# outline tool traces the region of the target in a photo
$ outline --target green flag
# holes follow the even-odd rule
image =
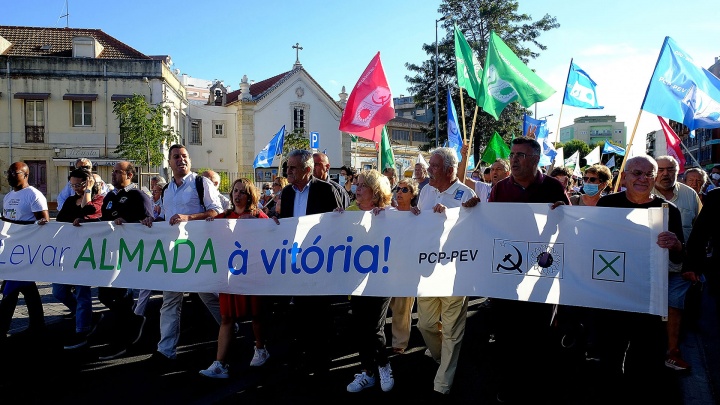
[[[483,98],[478,99],[477,95],[481,95],[480,88],[480,84],[483,70],[481,65],[465,38],[463,34],[459,29],[457,25],[454,26],[454,37],[456,62],[458,86],[465,89],[470,97],[476,100],[479,105]],[[467,66],[473,66],[473,75],[468,72]]]
[[[496,131],[491,138],[481,158],[481,161],[491,164],[495,162],[499,158],[503,159],[507,159],[510,153],[510,149],[499,134]]]
[[[389,167],[391,168],[395,168],[395,160],[394,156],[385,125],[382,130],[382,136],[380,152],[381,163],[380,167],[380,171],[382,171]]]
[[[485,96],[482,108],[497,120],[503,109],[512,101],[517,101],[526,108],[537,102],[545,100],[555,93],[553,89],[523,63],[501,39],[493,30],[490,38],[481,87],[481,92]]]

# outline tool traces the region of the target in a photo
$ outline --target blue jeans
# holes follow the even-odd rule
[[[52,290],[53,296],[69,308],[75,314],[76,326],[75,331],[78,333],[85,333],[91,331],[92,321],[92,306],[91,287],[87,286],[74,286],[62,284],[52,284]],[[74,293],[72,290],[73,286],[75,289]]]

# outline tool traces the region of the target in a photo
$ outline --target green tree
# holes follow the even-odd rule
[[[149,174],[151,166],[160,166],[165,158],[162,149],[163,145],[171,145],[179,139],[177,132],[172,127],[164,125],[164,118],[169,115],[169,109],[160,105],[153,106],[148,104],[142,95],[135,94],[130,98],[113,102],[113,112],[119,121],[120,129],[120,143],[114,151],[124,159],[133,162],[137,165],[145,165]]]
[[[494,30],[513,51],[521,59],[526,63],[530,60],[539,56],[539,52],[524,45],[526,42],[540,50],[545,50],[546,46],[537,41],[541,33],[559,27],[555,17],[547,14],[535,22],[529,14],[518,14],[518,0],[443,0],[438,10],[443,15],[451,15],[441,24],[447,35],[438,40],[438,109],[440,144],[447,138],[447,88],[452,87],[453,101],[458,111],[458,121],[461,128],[463,126],[461,109],[465,111],[465,129],[468,137],[473,132],[473,153],[476,161],[493,133],[498,132],[507,142],[514,132],[520,134],[523,114],[528,110],[516,103],[511,103],[502,113],[498,121],[482,110],[478,111],[474,132],[471,131],[476,102],[465,94],[461,105],[456,76],[453,24],[457,23],[480,62],[484,64],[490,32]],[[405,79],[411,84],[407,91],[413,94],[418,105],[435,106],[435,43],[421,45],[429,58],[420,64],[405,63],[410,73]],[[431,142],[421,149],[427,150],[435,144],[435,127],[431,124],[426,132]]]
[[[302,128],[296,128],[292,133],[286,133],[283,145],[283,152],[282,154],[283,162],[286,158],[288,153],[293,150],[298,149],[303,149],[310,150],[310,142],[305,130]]]

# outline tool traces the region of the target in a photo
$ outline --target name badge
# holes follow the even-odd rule
[[[461,200],[464,194],[464,190],[457,189],[455,194],[454,197],[455,200]]]

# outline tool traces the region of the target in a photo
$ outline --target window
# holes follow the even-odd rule
[[[202,145],[202,133],[201,129],[202,125],[202,121],[198,119],[190,119],[190,124],[189,145]]]
[[[83,127],[92,126],[92,101],[72,101],[73,127]]]
[[[413,132],[413,141],[418,142],[426,143],[429,142],[429,139],[427,134],[422,132]]]
[[[44,100],[25,100],[25,129],[26,137],[25,141],[28,143],[44,143]]]
[[[226,136],[225,127],[225,123],[221,121],[213,121],[213,138],[225,138]]]
[[[399,130],[393,129],[392,132],[392,139],[398,141],[402,140],[409,141],[410,139],[410,131],[404,130]]]
[[[305,129],[305,109],[301,106],[295,106],[293,109],[293,129]]]

